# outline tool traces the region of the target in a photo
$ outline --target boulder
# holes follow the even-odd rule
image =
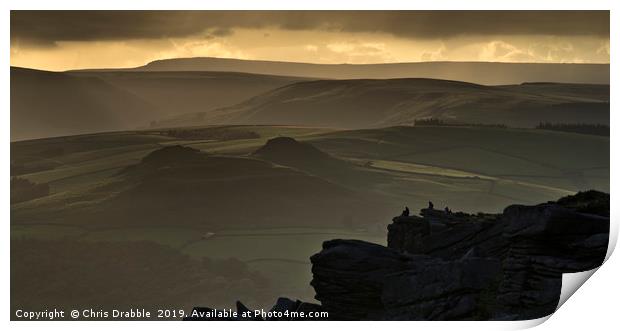
[[[323,308],[330,313],[331,318],[339,320],[363,320],[384,319],[401,320],[474,319],[488,316],[485,293],[490,292],[500,278],[500,260],[471,257],[453,261],[448,261],[423,255],[414,255],[404,254],[383,246],[355,240],[333,240],[324,243],[324,250],[310,258],[313,264],[313,279],[311,283],[316,292],[316,299],[321,301]]]
[[[445,259],[457,259],[470,250],[475,247],[480,256],[499,258],[505,254],[507,242],[502,236],[503,228],[503,223],[498,221],[498,215],[482,214],[472,215],[460,212],[454,213],[448,213],[440,210],[428,209],[421,209],[421,217],[415,216],[394,218],[392,224],[388,225],[388,247],[392,248],[401,252],[406,252],[418,254],[424,254]]]
[[[450,261],[444,261],[440,259],[425,259],[418,261],[409,270],[396,274],[389,275],[386,279],[382,294],[382,300],[386,313],[383,318],[389,320],[481,320],[488,319],[493,312],[494,300],[493,292],[501,277],[501,264],[499,260],[484,258],[468,257],[460,260]]]
[[[384,284],[388,275],[407,270],[414,257],[400,253],[396,251],[380,245],[357,240],[347,240],[337,239],[324,242],[322,251],[311,257],[313,278],[310,284],[314,287],[316,294],[315,298],[320,301],[323,308],[330,313],[330,318],[338,320],[353,320],[380,319],[385,313],[381,297]]]
[[[414,254],[423,252],[423,238],[429,235],[431,231],[429,220],[416,216],[399,216],[393,218],[392,223],[388,225],[388,236],[387,241],[389,247],[401,252],[406,252]]]

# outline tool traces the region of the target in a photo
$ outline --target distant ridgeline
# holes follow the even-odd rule
[[[608,125],[598,124],[591,124],[581,123],[577,124],[563,123],[559,123],[541,122],[535,129],[550,130],[568,132],[585,134],[594,135],[606,136],[610,136],[610,128]]]
[[[337,320],[523,320],[539,318],[553,313],[558,306],[562,285],[562,274],[590,270],[601,265],[606,255],[609,236],[609,194],[592,190],[534,206],[513,205],[506,208],[502,214],[470,214],[434,209],[429,202],[429,208],[421,210],[421,216],[408,216],[408,209],[388,226],[388,247],[363,241],[337,239],[324,242],[322,251],[311,257],[313,278],[311,284],[314,288],[320,305],[280,298],[271,310],[273,319],[302,319],[310,313],[328,313],[328,319]],[[215,309],[196,307],[186,320],[210,320],[206,316],[214,316]],[[238,316],[252,310],[237,302]],[[260,317],[228,317],[220,319],[266,319]]]

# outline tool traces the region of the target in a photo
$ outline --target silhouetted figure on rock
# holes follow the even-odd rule
[[[401,217],[408,217],[410,215],[410,211],[408,207],[406,206],[401,215]]]
[[[430,200],[428,203],[428,208],[429,210],[433,210],[434,208],[434,206],[432,202]]]
[[[448,214],[452,214],[452,212],[446,205],[445,209],[445,213]]]

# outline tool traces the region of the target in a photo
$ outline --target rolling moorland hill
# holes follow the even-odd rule
[[[207,72],[203,71],[193,72],[189,71],[173,72],[142,72],[130,71],[126,72],[96,71],[69,72],[77,77],[97,77],[117,87],[130,92],[157,105],[161,112],[153,114],[152,119],[164,116],[210,110],[233,105],[241,101],[276,88],[297,82],[307,80],[307,78],[251,74],[240,72]]]
[[[208,227],[213,230],[228,227],[259,226],[264,224],[287,225],[291,222],[288,218],[294,215],[296,225],[318,226],[322,221],[329,222],[334,217],[338,219],[349,217],[371,221],[379,215],[374,212],[382,209],[380,205],[358,193],[320,178],[286,167],[274,167],[271,163],[256,159],[240,157],[212,156],[189,147],[174,145],[155,150],[142,158],[140,162],[121,169],[104,184],[86,194],[59,201],[51,199],[44,212],[28,217],[33,221],[59,222],[65,224],[82,224],[86,218],[91,226],[99,227],[122,226],[171,226]],[[59,210],[63,210],[60,218],[55,218]]]
[[[481,179],[500,178],[527,182],[538,185],[537,189],[553,187],[574,192],[594,188],[605,192],[609,192],[609,137],[529,129],[512,129],[473,127],[434,127],[396,127],[376,129],[343,131],[318,135],[312,138],[313,145],[325,152],[338,157],[361,159],[365,162],[371,162],[370,167],[403,171],[433,173],[432,168],[416,167],[408,167],[415,164],[443,168],[442,174],[450,173],[447,169],[463,171],[471,175],[476,174]],[[501,183],[496,181],[491,190],[497,193]],[[528,203],[530,192],[521,196],[522,202]],[[423,189],[418,193],[427,195],[436,189]],[[439,196],[450,194],[451,190],[443,191]],[[490,210],[478,204],[478,210]],[[487,197],[481,201],[488,202],[493,198]],[[545,200],[542,195],[538,200]],[[469,209],[464,206],[458,209]],[[415,185],[422,186],[422,182]]]
[[[393,125],[410,124],[417,118],[430,116],[453,120],[505,124],[531,127],[542,121],[579,122],[603,124],[608,123],[609,85],[549,83],[531,83],[518,85],[486,86],[458,82],[427,79],[411,79],[369,80],[370,79],[308,81],[308,78],[219,71],[224,69],[264,73],[248,67],[231,65],[226,67],[208,66],[189,71],[191,61],[180,60],[179,66],[170,64],[156,70],[147,65],[143,68],[118,70],[97,69],[59,73],[11,67],[11,141],[98,132],[155,127],[171,127],[229,123],[318,125],[332,127],[359,128]],[[321,72],[276,71],[289,74],[305,74],[315,78]],[[470,76],[455,77],[467,81],[489,83]],[[488,71],[485,66],[506,65],[485,63],[478,73],[481,77]],[[454,78],[424,72],[418,76],[427,77]],[[554,80],[554,76],[542,77],[531,76],[528,80]],[[217,59],[217,63],[238,63],[237,60]],[[559,72],[572,72],[569,65]],[[281,62],[269,62],[279,69]],[[353,78],[375,76],[361,74]],[[240,61],[248,65],[255,62]],[[417,77],[414,72],[408,77]],[[208,73],[205,68],[215,70]]]
[[[142,123],[156,112],[157,106],[148,101],[96,77],[77,77],[66,73],[50,72],[12,67],[10,77],[11,141],[63,135],[68,135],[104,131],[128,129]]]
[[[182,58],[158,60],[133,69],[137,71],[228,71],[275,75],[309,77],[314,77],[328,79],[381,79],[419,77],[464,81],[488,85],[513,84],[535,81],[547,81],[567,83],[578,83],[609,84],[609,64],[561,64],[521,63],[465,62],[428,62],[406,63],[366,64],[321,64],[233,59],[224,58],[200,57],[198,58]]]
[[[82,219],[74,215],[100,214],[102,222],[121,221],[131,225],[136,219],[154,223],[185,222],[211,225],[213,217],[228,225],[256,223],[257,216],[264,217],[266,223],[294,222],[311,224],[317,221],[316,209],[306,210],[307,194],[317,197],[333,195],[335,203],[331,219],[338,222],[352,210],[359,210],[365,216],[365,207],[356,207],[345,202],[370,196],[378,203],[385,203],[388,213],[375,218],[388,217],[390,208],[407,204],[412,208],[420,208],[429,200],[466,211],[494,211],[507,203],[544,201],[584,189],[609,190],[609,137],[529,129],[510,129],[474,127],[396,127],[366,130],[340,131],[291,127],[240,126],[201,128],[200,132],[229,130],[255,133],[235,139],[216,140],[209,134],[206,139],[177,138],[157,130],[77,136],[17,142],[11,145],[11,173],[33,183],[49,185],[49,196],[12,205],[12,219],[52,222],[60,214],[59,222]],[[248,199],[246,211],[228,213],[244,196]],[[276,202],[283,199],[301,207],[280,210]],[[124,210],[122,216],[103,215],[96,210]],[[188,217],[178,218],[176,210],[182,210]],[[187,148],[162,147],[180,145]],[[161,198],[162,204],[151,203]],[[145,201],[139,208],[136,201]],[[288,220],[291,212],[297,216]],[[128,216],[131,208],[135,216]]]
[[[337,158],[317,148],[310,143],[299,141],[293,138],[280,136],[269,140],[261,147],[252,153],[252,156],[277,164],[297,169],[306,173],[317,176],[359,191],[369,191],[369,188],[382,182],[389,181],[391,177],[375,171],[371,171],[363,166]],[[376,195],[374,199],[380,199]]]
[[[204,111],[233,105],[252,96],[304,79],[300,78],[223,72],[123,72],[101,71],[53,72],[11,67],[11,141],[106,131],[114,131],[146,127],[155,119],[193,112]]]
[[[363,128],[413,124],[416,119],[433,117],[455,122],[497,124],[519,127],[533,127],[542,122],[609,124],[609,85],[543,83],[501,86],[488,86],[462,82],[428,79],[411,79],[366,80],[323,80],[294,83],[265,93],[231,107],[196,114],[183,125],[214,124],[242,124],[297,125],[342,128]],[[163,126],[184,123],[179,117],[158,122]]]
[[[277,137],[267,141],[265,145],[256,150],[252,155],[279,164],[310,171],[319,171],[324,168],[348,170],[352,170],[350,165],[333,157],[310,144],[298,141],[289,137]]]

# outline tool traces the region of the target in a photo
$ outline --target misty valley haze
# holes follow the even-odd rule
[[[327,65],[204,58],[157,61],[131,70],[123,69],[74,71],[58,73],[19,68],[11,68],[11,140],[17,140],[116,130],[132,130],[141,128],[223,124],[279,124],[362,128],[412,124],[416,118],[440,117],[463,122],[499,123],[521,127],[533,127],[541,121],[608,124],[609,102],[609,65],[571,64],[443,63],[378,64],[374,65]],[[370,81],[350,79],[387,79],[421,76],[428,79]],[[541,81],[552,83],[524,86],[519,84]],[[483,86],[454,82],[444,80],[472,82]],[[358,96],[372,100],[363,102]],[[483,109],[493,107],[491,113]],[[325,90],[333,94],[320,94]],[[74,91],[81,91],[77,98]]]

